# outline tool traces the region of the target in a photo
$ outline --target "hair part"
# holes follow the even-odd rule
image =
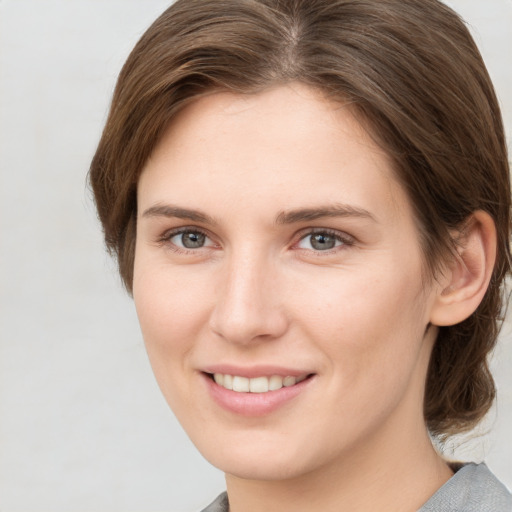
[[[481,56],[463,21],[452,10],[437,0],[178,0],[153,23],[132,51],[119,76],[108,119],[90,169],[90,178],[108,249],[117,257],[120,273],[128,292],[132,287],[136,231],[138,178],[149,156],[177,112],[202,95],[221,90],[248,95],[295,80],[323,92],[327,98],[344,103],[349,102],[360,122],[393,160],[397,177],[407,193],[415,212],[428,274],[433,277],[455,246],[449,231],[459,229],[475,210],[485,210],[496,223],[498,239],[497,258],[489,289],[474,315],[458,325],[440,328],[428,371],[424,408],[425,419],[430,432],[439,438],[471,429],[488,411],[496,394],[487,359],[496,342],[500,323],[503,293],[502,284],[510,268],[510,180],[504,131],[496,95]]]

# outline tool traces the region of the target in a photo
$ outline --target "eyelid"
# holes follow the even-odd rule
[[[208,231],[197,226],[182,226],[165,230],[161,235],[159,235],[156,241],[160,245],[166,246],[176,252],[184,254],[196,253],[203,249],[210,249],[213,247],[218,246]],[[179,246],[170,241],[175,236],[185,233],[191,233],[199,233],[205,236],[211,243],[199,248],[191,249]]]
[[[293,237],[292,249],[309,252],[321,255],[322,254],[326,255],[352,245],[356,244],[356,238],[346,232],[330,228],[320,227],[311,227],[302,229]],[[219,244],[215,242],[215,238],[211,235],[209,231],[199,226],[180,226],[166,230],[157,237],[156,243],[163,246],[166,246],[173,251],[184,254],[198,253],[202,249],[207,249],[218,248]],[[323,251],[298,247],[299,243],[306,238],[315,234],[325,234],[338,240],[343,243],[331,249],[329,249]],[[189,232],[201,233],[212,243],[202,247],[193,249],[188,249],[175,244],[170,240],[175,236]]]
[[[345,232],[330,228],[324,228],[317,227],[313,228],[309,228],[302,230],[296,235],[293,247],[297,249],[321,254],[328,254],[338,250],[343,247],[355,245],[356,241],[355,237]],[[325,234],[333,237],[337,240],[341,241],[342,245],[326,250],[322,251],[311,249],[305,249],[298,247],[299,243],[306,238],[315,234]]]

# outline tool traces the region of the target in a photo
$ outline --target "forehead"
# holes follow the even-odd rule
[[[292,208],[316,201],[357,205],[361,202],[376,205],[386,202],[403,210],[405,195],[395,178],[390,157],[375,144],[359,122],[351,106],[327,100],[320,92],[297,83],[293,83],[250,95],[238,95],[228,92],[217,92],[198,99],[183,109],[171,123],[144,168],[139,184],[139,201],[147,202],[164,201],[164,190],[168,190],[173,199],[179,195],[185,203],[193,200],[186,188],[199,187],[214,191],[224,187],[223,201],[233,200],[227,192],[238,186],[235,196],[241,204],[263,194],[276,197],[283,208]],[[211,204],[218,196],[201,197],[202,204]]]

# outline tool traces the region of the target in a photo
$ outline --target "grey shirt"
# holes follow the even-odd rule
[[[461,466],[451,479],[444,484],[417,512],[512,512],[512,496],[505,487],[489,470],[485,464],[476,464],[470,463]],[[215,501],[201,512],[229,512],[229,505],[226,493],[222,493]]]

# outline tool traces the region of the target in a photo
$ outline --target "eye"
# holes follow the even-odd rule
[[[311,233],[309,233],[300,240],[297,245],[298,248],[316,251],[327,251],[343,245],[349,245],[352,243],[348,236],[344,237],[337,233],[328,231],[318,231]]]
[[[164,241],[168,241],[178,249],[190,250],[199,249],[206,247],[213,246],[214,244],[210,238],[204,233],[198,230],[190,229],[181,229],[181,230],[168,233],[163,237]]]

